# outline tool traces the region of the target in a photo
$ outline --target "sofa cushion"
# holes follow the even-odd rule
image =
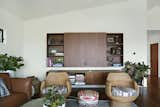
[[[115,96],[120,96],[124,97],[135,96],[137,95],[136,90],[132,88],[122,87],[112,87],[112,95]]]
[[[23,93],[14,93],[9,96],[4,97],[0,99],[0,104],[1,106],[0,107],[18,107],[23,104],[27,101],[27,96]]]
[[[7,86],[7,87],[9,90],[10,92],[11,90],[11,81],[8,73],[0,73],[0,78],[2,78],[5,82]]]
[[[3,80],[4,79],[0,78],[0,97],[4,97],[10,95],[10,93],[6,86],[6,85]]]

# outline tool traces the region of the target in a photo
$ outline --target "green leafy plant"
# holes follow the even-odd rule
[[[133,79],[139,84],[143,83],[142,82],[143,77],[146,75],[147,75],[148,71],[149,68],[150,70],[149,66],[144,64],[144,62],[140,63],[141,62],[137,63],[133,63],[128,61],[126,63],[125,61],[125,66],[123,70],[130,75],[132,79]]]
[[[0,54],[0,71],[5,71],[9,70],[16,71],[18,69],[20,69],[20,67],[24,66],[23,59],[22,57],[10,56],[9,56],[6,54]]]
[[[53,89],[49,89],[47,93],[45,94],[44,99],[44,104],[49,107],[56,107],[61,106],[65,103],[65,99],[64,95],[59,94],[58,92],[54,90],[54,87]]]

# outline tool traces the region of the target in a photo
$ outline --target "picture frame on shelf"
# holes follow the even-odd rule
[[[108,37],[107,40],[108,43],[114,43],[114,37]]]
[[[0,43],[3,43],[4,41],[4,33],[3,29],[0,28]]]

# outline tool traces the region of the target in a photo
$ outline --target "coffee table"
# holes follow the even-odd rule
[[[39,99],[32,100],[21,106],[22,107],[43,107],[43,98],[37,98]],[[79,107],[78,100],[74,99],[67,99],[66,102],[66,107]],[[112,107],[110,105],[111,101],[107,100],[99,100],[98,107]],[[131,107],[139,107],[135,104],[133,102]]]

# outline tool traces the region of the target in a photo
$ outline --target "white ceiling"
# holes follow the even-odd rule
[[[72,11],[80,9],[89,8],[95,7],[103,5],[118,2],[125,1],[127,0],[0,0],[0,8],[2,8],[10,12],[22,17],[22,18],[27,19],[35,18],[40,17],[46,16],[54,14],[64,13],[65,12]]]
[[[123,1],[128,1],[126,0],[0,0],[0,8],[2,8],[10,12],[23,18],[24,19],[30,19],[40,17],[48,16],[50,15],[63,13],[65,12],[77,10],[86,8],[90,8],[104,5],[112,3],[122,2]],[[160,7],[160,0],[147,0],[148,2],[148,8],[150,9],[154,7],[159,5]]]

